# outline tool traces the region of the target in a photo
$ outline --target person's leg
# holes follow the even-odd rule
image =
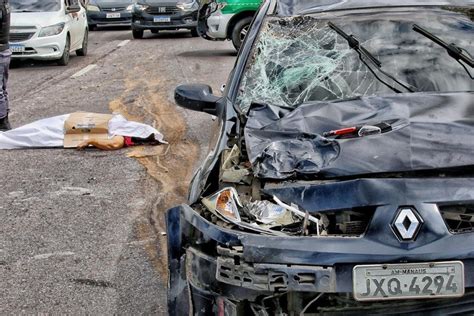
[[[9,103],[7,87],[9,74],[10,56],[0,56],[0,115],[0,131],[8,130],[11,128],[8,119]]]

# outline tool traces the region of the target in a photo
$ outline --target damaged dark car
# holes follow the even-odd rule
[[[169,281],[168,306],[170,315],[331,315],[423,313],[474,314],[474,79],[474,6],[472,1],[370,1],[312,1],[268,0],[262,4],[244,41],[222,97],[215,96],[207,85],[180,85],[175,92],[176,102],[182,107],[218,116],[218,124],[208,157],[196,173],[190,185],[189,203],[167,210]]]

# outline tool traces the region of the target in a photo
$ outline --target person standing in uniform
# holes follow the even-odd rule
[[[7,87],[7,84],[9,72],[9,68],[11,57],[11,52],[9,48],[10,19],[10,13],[9,0],[0,0],[0,131],[10,130],[11,128],[8,118],[9,107]]]

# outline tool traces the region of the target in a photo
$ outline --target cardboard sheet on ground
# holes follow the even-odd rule
[[[111,138],[114,136],[124,136],[142,138],[147,138],[153,135],[156,140],[162,143],[166,143],[163,138],[163,135],[154,128],[148,125],[136,122],[126,120],[122,115],[116,114],[115,115],[80,112],[52,117],[40,120],[34,122],[0,134],[0,149],[36,148],[49,147],[61,147],[72,148],[84,140],[92,138]]]

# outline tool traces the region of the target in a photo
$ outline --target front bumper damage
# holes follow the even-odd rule
[[[450,236],[459,241],[440,239],[419,249],[409,251],[366,238],[298,237],[272,237],[232,230],[212,224],[187,205],[182,205],[168,211],[167,218],[169,281],[169,315],[196,314],[200,315],[219,314],[224,311],[228,315],[249,315],[260,313],[264,315],[278,314],[282,306],[276,306],[275,299],[284,297],[285,310],[299,314],[308,303],[322,293],[326,296],[325,303],[318,311],[332,313],[357,313],[369,310],[374,313],[393,314],[395,305],[397,312],[427,311],[431,308],[448,313],[451,307],[455,306],[454,310],[474,310],[474,262],[470,248],[470,244],[464,235]],[[465,279],[466,293],[462,298],[450,299],[436,299],[405,302],[393,301],[370,305],[357,302],[352,299],[352,268],[359,263],[423,262],[454,259],[463,261],[465,269]],[[445,249],[448,243],[459,245],[458,249],[452,249],[440,254],[439,249]]]

